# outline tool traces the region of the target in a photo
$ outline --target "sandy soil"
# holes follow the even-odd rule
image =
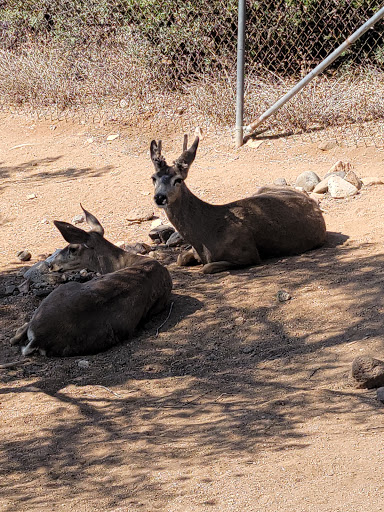
[[[384,486],[381,469],[384,461],[382,408],[373,391],[357,390],[347,381],[352,358],[367,353],[383,359],[384,261],[383,186],[371,186],[352,199],[323,201],[329,236],[325,247],[301,256],[268,261],[262,266],[205,277],[197,268],[168,267],[174,279],[173,311],[157,337],[156,330],[167,317],[168,311],[150,321],[134,339],[103,354],[87,357],[89,368],[80,368],[78,358],[54,359],[35,357],[23,361],[16,347],[11,346],[8,339],[39,303],[39,299],[20,295],[1,298],[0,321],[1,363],[19,361],[14,367],[0,369],[1,473],[0,510],[9,512],[38,511],[181,512],[278,511],[343,512],[384,510]],[[16,252],[28,248],[35,259],[65,245],[51,220],[70,220],[80,212],[80,202],[101,220],[111,241],[148,242],[149,222],[131,226],[127,219],[152,208],[151,165],[148,152],[149,141],[162,135],[164,151],[171,159],[181,151],[182,134],[160,134],[150,129],[138,136],[128,130],[118,132],[116,127],[39,123],[20,117],[0,118],[0,234],[0,286],[20,280]],[[359,176],[383,175],[383,152],[373,148],[336,147],[325,152],[302,140],[265,138],[258,149],[233,150],[230,139],[207,138],[203,140],[187,182],[192,190],[207,201],[218,203],[252,194],[256,187],[284,176],[291,183],[303,170],[314,170],[322,177],[337,159],[351,162]],[[275,296],[279,290],[287,290],[293,298],[281,304]],[[107,143],[106,137],[117,132],[121,137]]]

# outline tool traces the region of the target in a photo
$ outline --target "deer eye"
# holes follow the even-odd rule
[[[74,255],[78,250],[79,249],[75,246],[69,246],[68,251],[69,249],[69,254],[72,255]]]
[[[176,178],[174,181],[174,185],[182,183],[183,180],[180,178]]]

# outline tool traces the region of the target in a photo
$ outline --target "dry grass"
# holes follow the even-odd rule
[[[211,76],[202,76],[171,90],[164,83],[161,69],[152,66],[143,42],[135,40],[129,33],[125,33],[112,44],[101,48],[90,45],[83,49],[53,45],[33,44],[15,53],[2,50],[0,54],[0,93],[3,109],[15,108],[28,109],[56,117],[106,118],[128,123],[143,119],[158,125],[171,124],[185,128],[197,124],[226,128],[233,127],[235,115],[236,81],[235,75],[222,72]],[[266,126],[275,131],[305,131],[315,126],[319,127],[342,126],[384,118],[384,73],[371,68],[352,73],[348,70],[335,77],[320,76],[314,80],[267,122]],[[295,81],[287,81],[273,75],[249,75],[246,80],[245,121],[250,122],[254,120],[294,85]]]

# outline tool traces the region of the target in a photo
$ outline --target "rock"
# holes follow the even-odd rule
[[[281,186],[287,186],[288,184],[285,178],[279,178],[274,181],[274,185]]]
[[[296,187],[302,187],[305,191],[310,192],[311,192],[320,181],[320,179],[318,175],[312,171],[305,171],[298,176],[295,183]]]
[[[22,261],[28,261],[30,260],[32,255],[31,254],[29,251],[25,250],[21,251],[19,251],[16,255],[19,260]]]
[[[180,234],[179,232],[175,231],[169,238],[166,243],[167,246],[170,247],[174,247],[182,245],[184,243],[184,239],[183,238]]]
[[[285,302],[291,299],[291,295],[286,291],[282,290],[279,290],[277,293],[277,298],[279,302]]]
[[[40,224],[49,224],[49,220],[47,218],[43,218],[40,222],[42,223]]]
[[[366,178],[361,178],[363,185],[368,186],[383,184],[384,184],[384,178],[374,177],[364,177]]]
[[[27,279],[17,287],[20,293],[28,293],[30,288],[30,281],[31,280]]]
[[[89,367],[89,361],[87,360],[78,360],[77,363],[78,367],[84,369],[88,369]]]
[[[36,194],[32,193],[34,194],[30,194],[25,197],[30,200],[32,199],[35,199],[37,197]]]
[[[141,255],[147,254],[151,251],[151,247],[148,244],[139,242],[132,246],[132,250],[137,254],[143,254]]]
[[[161,225],[154,228],[149,232],[149,237],[154,241],[159,243],[166,243],[167,241],[170,237],[175,231],[175,230],[172,226],[166,225]]]
[[[363,183],[359,177],[358,177],[354,171],[351,170],[347,172],[344,177],[345,180],[353,185],[358,189],[356,190],[360,190],[363,184]]]
[[[376,388],[384,386],[384,362],[380,360],[373,358],[370,356],[358,356],[353,360],[351,370],[351,378],[358,388]]]
[[[322,180],[314,187],[313,192],[313,193],[318,194],[322,194],[328,191],[328,183],[329,177],[327,177]]]
[[[78,224],[85,222],[85,218],[83,214],[79,214],[74,217],[73,218],[71,222],[75,225]]]
[[[119,138],[119,134],[112,134],[106,137],[108,138],[105,140],[109,141],[112,141],[118,138]]]
[[[15,291],[18,288],[14,285],[9,285],[5,287],[5,295],[12,295]]]
[[[351,169],[351,164],[348,162],[344,162],[340,160],[338,161],[332,165],[328,172],[329,175],[332,174],[340,172],[344,171],[343,172],[345,173],[350,171]]]
[[[162,220],[158,218],[159,219],[155,219],[151,224],[151,230],[161,225],[162,225]]]
[[[342,178],[338,176],[331,176],[328,181],[328,188],[330,195],[334,198],[344,198],[355,195],[359,192],[356,187]]]
[[[321,142],[318,146],[318,150],[319,149],[323,151],[327,151],[332,149],[336,147],[337,146],[337,142],[333,140],[329,141],[325,141]]]
[[[125,241],[117,241],[115,244],[117,247],[125,249],[126,245]]]
[[[378,400],[383,403],[384,403],[384,387],[379,387],[377,390],[377,400]]]
[[[332,176],[338,176],[342,178],[344,178],[346,174],[344,171],[336,171],[334,172],[329,172],[324,176],[324,180],[327,179]]]

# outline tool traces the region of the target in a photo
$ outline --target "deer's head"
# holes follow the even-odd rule
[[[99,257],[105,253],[105,246],[110,244],[104,237],[104,229],[98,220],[81,206],[83,210],[87,224],[91,227],[91,231],[86,231],[66,222],[58,221],[54,221],[55,225],[69,245],[58,252],[49,264],[50,270],[54,271],[79,270],[85,268],[92,271],[100,271]]]
[[[157,143],[153,140],[150,146],[150,150],[151,158],[155,168],[155,172],[152,176],[152,180],[155,188],[154,193],[154,202],[161,208],[167,208],[179,195],[184,181],[187,177],[189,169],[195,158],[197,149],[199,142],[199,136],[197,135],[191,147],[187,150],[188,140],[188,136],[184,135],[183,151],[178,159],[174,161],[173,165],[169,166],[161,153],[162,145],[161,140]]]

